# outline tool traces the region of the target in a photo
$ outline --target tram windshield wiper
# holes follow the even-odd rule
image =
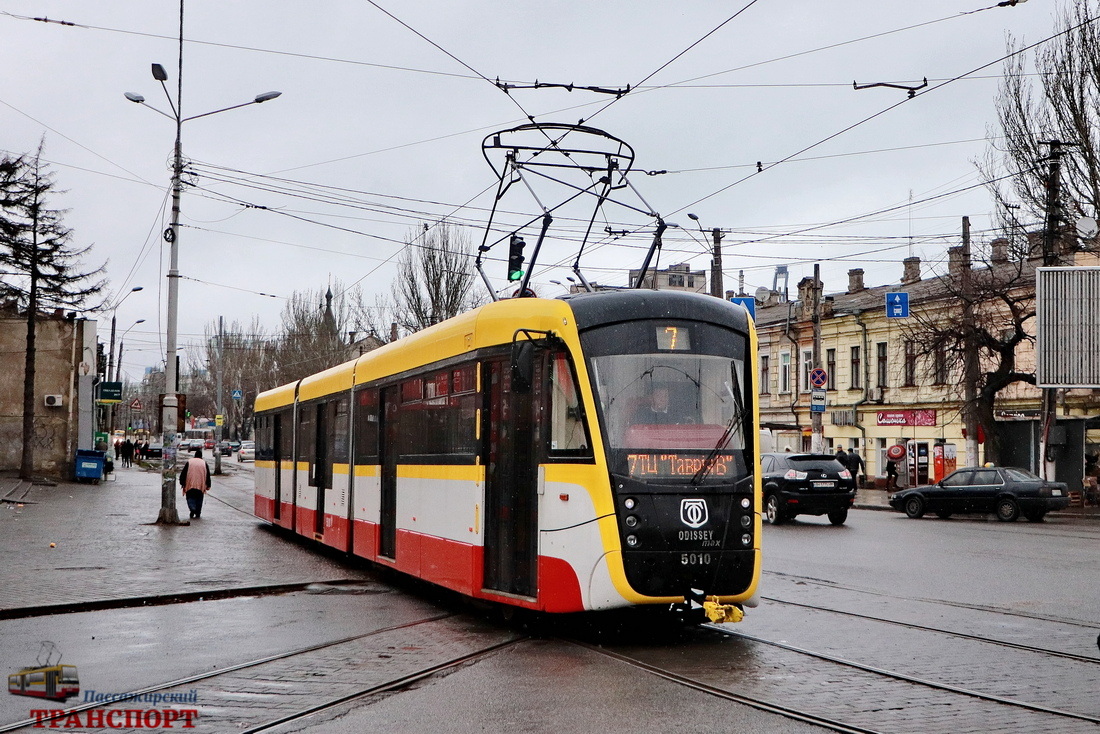
[[[712,470],[717,461],[719,455],[726,447],[735,434],[743,431],[744,404],[738,391],[733,390],[727,381],[726,387],[733,400],[734,406],[734,412],[715,446],[708,455],[700,468],[693,476],[689,483],[696,487],[703,482]]]

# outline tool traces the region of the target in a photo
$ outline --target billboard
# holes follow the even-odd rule
[[[1036,269],[1036,377],[1038,386],[1046,388],[1100,388],[1100,361],[1096,356],[1100,351],[1100,267],[1045,267]]]

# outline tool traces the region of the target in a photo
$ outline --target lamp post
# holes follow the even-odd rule
[[[121,369],[122,359],[124,340],[129,331],[139,324],[145,323],[146,319],[138,319],[129,327],[125,330],[120,338],[117,364],[115,368],[114,381],[118,382],[121,381]]]
[[[720,228],[712,228],[711,233],[713,244],[712,266],[711,281],[711,295],[724,299],[725,295],[722,267],[722,258],[721,241],[723,236]],[[705,235],[706,233],[702,227],[698,216],[692,213],[688,213],[688,217],[697,223],[701,232]]]
[[[110,345],[106,376],[107,381],[118,381],[114,379],[115,368],[115,339],[117,310],[128,297],[134,293],[143,290],[143,286],[135,286],[120,299],[111,309],[112,316],[111,323]],[[113,404],[107,411],[107,427],[109,432],[113,432],[114,428],[115,408]]]
[[[116,382],[121,382],[121,369],[124,341],[127,334],[137,325],[145,322],[145,319],[138,319],[129,327],[124,331],[119,341],[118,360],[116,364],[113,379]],[[115,416],[114,407],[112,404],[111,415],[111,421],[110,430],[112,434],[115,429],[114,422]]]
[[[253,104],[257,104],[277,98],[281,92],[268,92],[257,95],[253,100],[189,117],[182,117],[182,11],[181,7],[180,57],[175,102],[166,87],[167,73],[162,64],[152,63],[152,77],[161,84],[169,103],[172,115],[146,104],[143,95],[126,91],[124,96],[133,103],[143,104],[152,110],[174,121],[176,130],[171,181],[172,193],[172,210],[170,227],[162,234],[170,247],[168,279],[165,379],[165,395],[161,413],[162,427],[162,476],[161,507],[157,523],[178,524],[179,520],[176,508],[175,493],[176,448],[178,415],[178,380],[176,359],[178,312],[178,280],[179,220],[183,162],[181,136],[183,123],[188,121]]]

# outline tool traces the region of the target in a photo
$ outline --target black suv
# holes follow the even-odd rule
[[[831,523],[838,526],[844,523],[855,497],[856,483],[850,472],[834,456],[827,454],[772,453],[761,455],[763,495],[766,517],[770,524],[778,525],[800,514],[819,515],[827,514]]]

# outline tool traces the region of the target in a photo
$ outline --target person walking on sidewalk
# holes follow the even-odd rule
[[[898,489],[897,481],[898,479],[898,470],[896,461],[888,458],[886,465],[887,482],[886,487],[887,490],[894,490]]]
[[[204,496],[211,486],[211,481],[209,468],[203,459],[202,448],[194,448],[194,457],[189,459],[181,469],[179,480],[190,511],[190,518],[199,518],[201,514]]]
[[[847,466],[852,476],[853,480],[857,482],[857,487],[862,485],[865,479],[866,469],[866,465],[864,460],[854,447],[849,450],[848,457]]]

